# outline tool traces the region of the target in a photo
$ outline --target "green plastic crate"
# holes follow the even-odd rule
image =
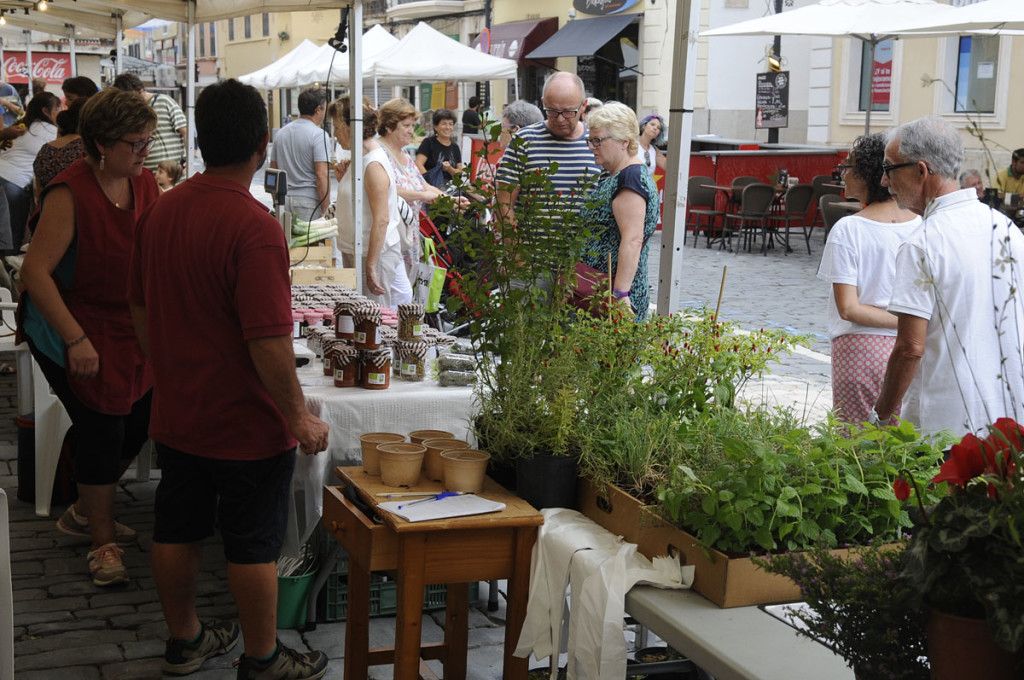
[[[348,594],[347,589],[347,561],[343,558],[338,561],[334,573],[328,578],[325,589],[326,601],[324,620],[328,622],[342,621],[346,619]],[[371,576],[370,597],[370,617],[393,615],[397,612],[397,582],[375,574]],[[439,585],[427,585],[424,590],[424,602],[423,611],[431,611],[445,608],[447,588],[443,583]],[[470,584],[470,601],[479,599],[479,584],[475,582]]]

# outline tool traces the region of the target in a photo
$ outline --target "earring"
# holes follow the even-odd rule
[[[99,169],[102,171],[104,169],[105,163],[105,154],[101,154],[101,160],[100,158]]]

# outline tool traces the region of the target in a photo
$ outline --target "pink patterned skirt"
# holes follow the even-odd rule
[[[860,334],[848,334],[834,338],[831,343],[833,409],[840,420],[847,423],[859,424],[867,420],[869,413],[876,403],[882,387],[888,360],[895,343],[895,336]],[[899,415],[898,407],[894,415]]]

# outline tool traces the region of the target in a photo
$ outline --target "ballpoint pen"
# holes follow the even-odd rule
[[[463,495],[463,492],[443,492],[432,496],[434,497],[420,499],[397,507],[398,510],[422,503],[433,501],[441,500],[445,498]]]

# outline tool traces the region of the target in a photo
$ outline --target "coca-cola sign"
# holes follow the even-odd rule
[[[41,78],[52,84],[59,84],[71,76],[71,55],[67,54],[43,53],[33,53],[32,58],[32,71],[31,78]],[[3,51],[3,81],[14,84],[27,84],[31,81],[28,73],[26,52]]]

